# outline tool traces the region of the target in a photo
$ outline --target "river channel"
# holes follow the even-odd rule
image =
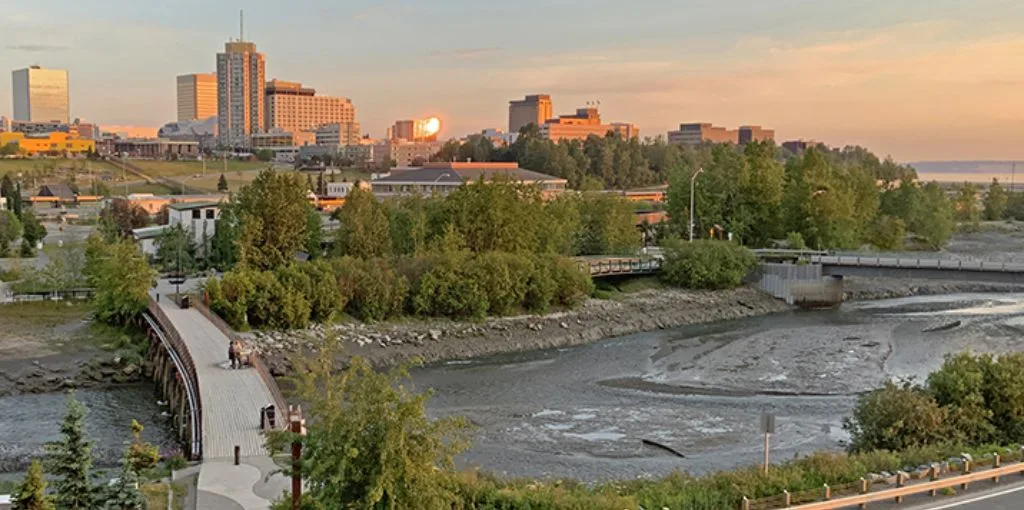
[[[413,373],[414,383],[435,393],[429,405],[433,415],[465,415],[475,426],[472,449],[461,457],[461,463],[504,475],[530,477],[571,477],[589,481],[659,476],[678,470],[700,473],[760,462],[764,445],[758,422],[764,412],[777,416],[777,430],[771,441],[773,461],[821,450],[840,450],[848,437],[841,426],[860,393],[877,387],[889,378],[923,378],[940,365],[945,355],[964,351],[1003,352],[1020,350],[1024,311],[1024,295],[972,295],[917,298],[848,304],[837,310],[792,313],[618,338],[575,348],[526,353],[428,366]],[[685,459],[643,444],[644,439],[658,442],[684,453]]]

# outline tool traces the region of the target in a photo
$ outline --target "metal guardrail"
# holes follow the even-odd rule
[[[869,493],[871,485],[867,480],[862,479],[860,483],[834,487],[825,486],[817,491],[814,497],[808,498],[806,493],[796,494],[786,492],[782,495],[754,501],[744,498],[740,505],[740,510],[762,510],[780,508],[790,508],[798,510],[832,510],[851,507],[865,508],[869,503],[891,502],[902,503],[906,497],[926,493],[933,497],[943,490],[957,487],[965,491],[970,483],[989,480],[998,483],[1002,477],[1019,474],[1024,476],[1024,461],[1002,466],[998,456],[995,456],[992,468],[979,471],[971,471],[972,461],[964,461],[964,474],[940,479],[938,464],[933,464],[927,473],[927,481],[912,482],[909,474],[901,472],[896,474],[896,487]],[[860,492],[854,495],[835,497],[851,492]]]
[[[263,362],[258,352],[255,352],[250,355],[250,364],[258,373],[271,394],[275,407],[283,413],[287,408],[287,404],[279,387],[269,370]],[[238,340],[237,333],[220,317],[211,311],[202,298],[191,300],[191,306],[197,310],[231,340]],[[287,427],[287,420],[276,420],[277,429]]]
[[[809,257],[809,261],[816,264],[855,267],[900,269],[929,269],[970,272],[991,272],[1024,273],[1024,264],[1008,264],[1004,262],[995,262],[912,258],[897,257],[893,258],[854,256],[826,256],[817,255]]]
[[[191,417],[191,433],[190,456],[192,460],[198,460],[202,458],[202,409],[197,372],[191,354],[185,346],[178,333],[157,303],[150,298],[148,312],[142,315],[156,333],[161,342],[167,350],[179,373],[183,375],[182,379],[184,384]]]

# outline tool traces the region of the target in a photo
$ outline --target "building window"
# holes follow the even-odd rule
[[[201,219],[201,210],[200,210],[197,209],[192,211],[192,218],[195,219]]]
[[[206,219],[215,219],[215,210],[211,209],[207,209],[209,210],[206,210]]]

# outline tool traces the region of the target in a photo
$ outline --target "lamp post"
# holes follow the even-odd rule
[[[695,212],[695,179],[703,172],[703,168],[700,168],[691,176],[690,197],[689,232],[689,242],[692,242],[694,237],[695,221],[694,216]]]

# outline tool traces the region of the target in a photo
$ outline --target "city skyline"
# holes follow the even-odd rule
[[[281,10],[279,4],[258,0],[246,4],[246,35],[267,57],[267,78],[302,81],[326,95],[348,97],[358,105],[365,130],[380,138],[394,119],[437,115],[445,120],[444,139],[507,124],[508,102],[530,94],[551,94],[557,111],[571,111],[594,99],[602,102],[602,117],[636,123],[644,136],[664,135],[682,123],[705,122],[730,126],[756,123],[777,129],[777,140],[809,138],[835,145],[859,144],[904,161],[928,159],[1023,159],[1024,149],[1016,142],[1024,132],[1024,104],[1017,95],[1024,82],[1024,38],[1013,32],[1024,16],[1024,6],[1005,0],[982,0],[968,4],[950,1],[865,2],[825,5],[804,0],[780,0],[724,6],[707,1],[672,2],[653,0],[641,8],[623,10],[621,3],[593,1],[583,10],[575,2],[526,0],[514,6],[472,4],[462,0],[434,2],[377,1],[354,10],[311,0],[299,9]],[[11,35],[0,62],[8,71],[36,64],[71,72],[72,115],[107,125],[158,126],[175,119],[175,75],[212,71],[224,42],[237,36],[237,5],[209,5],[189,0],[168,7],[115,0],[113,8],[99,12],[66,0],[55,0],[54,5],[25,7],[0,19],[0,28]],[[0,83],[0,95],[11,98],[10,83]],[[0,107],[0,115],[12,115],[10,100]],[[507,20],[506,31],[493,26],[494,19]],[[529,23],[531,37],[513,28]]]

